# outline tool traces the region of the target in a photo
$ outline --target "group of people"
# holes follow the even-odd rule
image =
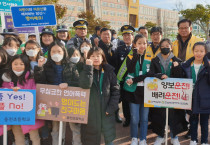
[[[36,34],[29,34],[27,42],[23,44],[18,35],[15,29],[5,29],[1,35],[5,38],[0,49],[0,87],[12,89],[17,92],[20,89],[36,89],[36,83],[45,84],[56,85],[63,89],[67,88],[68,86],[79,87],[86,89],[90,89],[90,95],[88,115],[88,124],[68,123],[73,135],[72,142],[73,145],[100,145],[102,134],[106,145],[113,145],[116,134],[115,122],[122,123],[122,121],[118,114],[119,110],[118,104],[122,102],[123,113],[125,120],[122,127],[130,127],[131,141],[131,145],[147,145],[146,141],[148,126],[148,122],[151,122],[150,127],[154,133],[158,135],[154,144],[159,145],[165,142],[164,138],[166,121],[165,108],[152,108],[144,107],[144,79],[147,77],[155,77],[160,79],[175,78],[186,78],[193,79],[193,95],[192,110],[169,109],[169,120],[171,143],[174,145],[180,145],[177,135],[182,132],[188,130],[191,137],[190,145],[196,145],[198,142],[198,123],[200,117],[201,133],[201,145],[208,145],[208,123],[210,107],[209,90],[210,92],[210,72],[208,47],[209,43],[202,42],[202,40],[192,34],[192,26],[191,21],[187,19],[183,19],[178,22],[178,33],[177,40],[172,43],[170,39],[166,38],[162,38],[162,31],[161,27],[153,27],[150,31],[150,35],[152,42],[148,42],[148,30],[144,27],[140,27],[137,34],[134,36],[135,29],[129,25],[125,25],[121,27],[123,41],[116,37],[116,31],[96,26],[94,35],[89,39],[87,37],[87,29],[88,23],[84,20],[75,21],[73,25],[75,28],[76,37],[71,38],[65,25],[57,26],[56,37],[50,28],[44,28],[40,35],[40,45],[36,40]],[[50,132],[52,139],[52,145],[58,145],[59,125],[59,121],[54,121],[40,120],[36,119],[35,125],[14,125],[8,126],[9,132],[14,135],[14,139],[15,145],[25,145],[25,134],[29,133],[33,145],[45,145],[49,144]],[[66,123],[64,123],[63,136],[63,145],[65,142],[65,133]],[[3,126],[0,126],[0,135],[3,135]],[[187,114],[189,117],[188,121],[186,118]],[[22,43],[23,47],[19,47]]]

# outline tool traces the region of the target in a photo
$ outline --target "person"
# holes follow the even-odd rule
[[[174,55],[179,58],[183,61],[187,60],[193,56],[193,52],[192,49],[193,45],[197,42],[202,41],[202,39],[197,37],[192,34],[192,22],[188,19],[183,19],[179,21],[177,25],[178,27],[178,31],[177,40],[174,41],[172,46]]]
[[[116,76],[114,72],[114,68],[108,64],[107,63],[105,55],[102,49],[97,47],[93,47],[88,53],[87,60],[92,60],[92,64],[94,68],[91,73],[93,75],[89,84],[91,86],[90,91],[90,95],[88,115],[88,123],[86,124],[82,124],[81,127],[81,134],[82,144],[85,145],[100,145],[101,139],[101,134],[103,134],[105,142],[106,145],[113,145],[113,140],[115,139],[116,135],[116,130],[115,126],[114,113],[118,108],[118,103],[120,95],[119,90],[119,86],[117,82]],[[83,71],[80,76],[83,81],[85,78]]]
[[[139,26],[138,33],[139,34],[141,34],[146,37],[147,41],[148,39],[148,29],[147,31],[146,27],[142,26],[140,28]]]
[[[129,100],[129,96],[128,98],[125,94],[125,92],[123,89],[124,79],[126,75],[126,73],[123,74],[125,75],[121,75],[123,71],[122,71],[125,66],[126,68],[126,64],[125,59],[127,55],[128,55],[131,50],[132,46],[132,42],[134,38],[134,34],[135,30],[132,26],[128,25],[125,25],[121,27],[121,30],[123,38],[124,44],[119,46],[116,51],[114,55],[115,65],[115,73],[117,74],[117,78],[119,82],[120,80],[120,92],[121,98],[120,98],[122,101],[122,105],[123,113],[125,120],[123,123],[123,127],[125,127],[129,126],[130,122],[130,113]]]
[[[108,63],[109,64],[113,66],[114,66],[114,50],[112,48],[113,46],[111,42],[111,30],[107,28],[102,28],[100,32],[101,36],[101,40],[99,42],[98,48],[99,47],[103,50],[106,57],[106,59]]]
[[[95,32],[91,38],[90,38],[92,46],[95,47],[93,46],[98,46],[98,42],[100,41],[100,34],[101,26],[96,26],[95,28]]]
[[[56,33],[57,31],[56,37],[58,40],[63,41],[66,46],[67,43],[70,39],[70,34],[68,33],[68,29],[66,25],[59,25],[61,26],[57,26],[57,28]]]
[[[84,20],[78,20],[74,22],[73,25],[76,30],[74,31],[76,32],[75,37],[71,38],[67,43],[67,49],[74,47],[74,48],[79,49],[79,47],[84,40],[90,41],[87,37],[86,39],[87,34],[87,30],[88,22]]]
[[[41,50],[41,46],[37,43],[39,42],[32,40],[28,40],[30,41],[27,41],[25,45],[25,49],[23,53],[24,55],[28,56],[28,57],[30,61],[31,70],[34,71],[34,67],[38,65],[38,61],[43,55],[42,51]]]
[[[144,107],[144,86],[143,82],[147,75],[148,70],[144,61],[145,53],[145,51],[147,47],[147,42],[146,37],[140,34],[137,34],[134,39],[132,47],[133,54],[128,54],[126,61],[127,66],[128,76],[132,73],[135,73],[135,76],[131,77],[126,77],[125,83],[129,86],[134,85],[136,85],[135,89],[131,91],[127,90],[125,92],[126,97],[130,98],[130,111],[131,117],[130,130],[132,139],[131,141],[131,145],[147,145],[146,140],[148,125],[148,119],[149,109],[148,107]],[[140,121],[140,130],[138,126]],[[138,144],[138,136],[140,140]]]
[[[37,41],[36,36],[36,34],[34,33],[29,33],[28,36],[28,40],[32,40]]]
[[[6,67],[8,64],[8,56],[6,51],[2,48],[0,48],[0,87],[2,87],[3,79],[2,81],[2,76],[7,69],[7,67]]]
[[[125,43],[119,39],[117,35],[117,32],[113,29],[111,29],[111,35],[112,33],[111,42],[113,46],[112,45],[112,50],[116,51],[118,46],[122,45]]]
[[[56,37],[55,37],[53,32],[52,29],[48,28],[43,28],[41,33],[40,36],[40,42],[42,49],[41,47],[44,57],[47,58],[48,58],[48,51],[49,47],[51,44],[52,43],[56,40]]]
[[[151,77],[155,77],[160,79],[164,79],[176,77],[176,70],[175,66],[181,63],[181,60],[176,57],[171,51],[172,51],[172,44],[170,40],[170,39],[166,38],[162,39],[159,45],[160,45],[160,51],[161,51],[156,57],[152,59],[150,67],[150,70],[148,74]],[[185,118],[185,112],[184,110],[176,109],[169,109],[169,116],[168,120],[170,128],[171,144],[176,145],[180,145],[177,135],[177,134],[187,130],[187,124]],[[154,145],[160,145],[165,142],[164,136],[166,121],[166,109],[164,108],[153,108],[155,109],[151,109],[151,113],[152,131],[158,135],[158,136],[155,141]]]
[[[24,89],[35,90],[36,88],[35,82],[31,73],[30,72],[30,64],[28,59],[29,58],[24,55],[15,55],[10,61],[8,70],[5,72],[8,77],[10,80],[11,81],[3,82],[2,87],[3,88],[14,89],[12,90],[17,91],[20,89]],[[28,133],[30,134],[30,138],[32,141],[33,145],[40,145],[40,139],[38,129],[42,127],[44,125],[44,121],[42,120],[35,120],[35,125],[12,125],[11,128],[15,138],[15,144],[17,145],[21,145],[25,144],[25,138],[24,134]],[[1,136],[3,132],[2,127],[3,129],[3,127],[1,125],[0,134]]]
[[[88,41],[86,40],[82,42],[79,48],[79,50],[81,54],[81,58],[83,61],[83,63],[85,59],[86,60],[88,52],[92,47],[91,43]]]
[[[190,115],[190,130],[191,138],[190,145],[197,145],[198,141],[197,137],[198,135],[198,125],[199,119],[200,117],[201,135],[201,144],[204,145],[208,145],[208,129],[209,111],[210,113],[209,106],[209,100],[206,98],[209,98],[209,94],[210,70],[209,61],[206,55],[207,51],[207,47],[205,43],[203,42],[196,42],[192,48],[192,49],[194,56],[187,60],[185,63],[181,64],[181,71],[177,71],[177,75],[181,75],[182,77],[187,78],[193,79],[193,93],[192,100],[193,98],[192,105],[192,111],[188,111]]]

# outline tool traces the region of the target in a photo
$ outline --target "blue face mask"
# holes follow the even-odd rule
[[[30,64],[33,71],[34,69],[34,67],[38,65],[38,62],[34,61],[31,61]]]

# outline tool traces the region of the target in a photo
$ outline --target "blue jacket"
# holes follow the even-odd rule
[[[210,113],[210,68],[207,57],[205,56],[203,60],[204,60],[204,64],[201,68],[201,69],[198,74],[196,82],[194,88],[193,92],[193,96],[192,101],[193,99],[192,106],[192,110],[193,114],[197,114],[201,113],[202,114],[206,114]],[[185,77],[188,78],[192,78],[192,75],[191,64],[195,58],[193,57],[189,59],[184,63],[181,65],[183,66],[181,66],[184,71]]]

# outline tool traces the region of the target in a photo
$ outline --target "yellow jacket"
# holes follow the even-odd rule
[[[186,52],[186,60],[187,60],[192,57],[194,56],[193,51],[192,49],[195,43],[201,41],[202,41],[202,39],[193,35],[192,36],[190,40],[189,40]],[[172,45],[173,54],[177,57],[178,57],[179,45],[178,40],[175,40]]]
[[[151,60],[157,56],[157,54],[161,52],[159,47],[155,54],[153,53],[151,45],[149,45],[146,49],[145,56],[145,60],[151,61]]]

